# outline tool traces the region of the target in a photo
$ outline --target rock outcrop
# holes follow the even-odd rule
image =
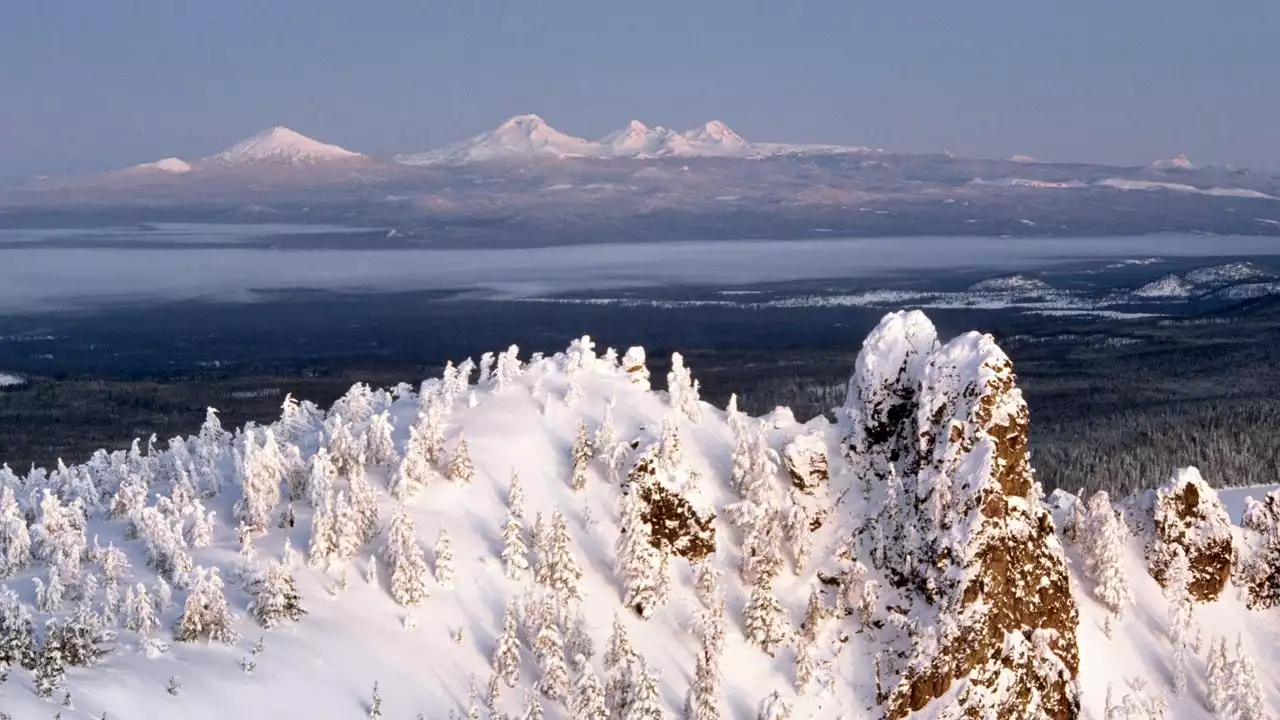
[[[829,469],[826,445],[820,435],[807,433],[796,437],[784,449],[782,455],[794,487],[807,495],[813,495],[826,488],[829,482]]]
[[[845,444],[846,458],[867,478],[868,518],[858,538],[872,561],[890,580],[898,596],[878,638],[891,650],[882,656],[881,678],[885,717],[902,718],[941,698],[964,717],[1069,719],[1079,716],[1077,627],[1078,610],[1071,595],[1064,556],[1027,454],[1029,415],[1009,359],[989,335],[965,334],[938,348],[929,320],[917,312],[887,315],[867,341],[851,383],[846,415],[851,423]]]
[[[1146,548],[1149,572],[1163,587],[1168,569],[1179,549],[1186,555],[1191,571],[1189,591],[1193,599],[1200,602],[1210,602],[1220,595],[1230,577],[1234,556],[1230,518],[1216,493],[1202,478],[1195,467],[1181,469],[1167,484],[1147,496],[1151,521],[1151,532]]]

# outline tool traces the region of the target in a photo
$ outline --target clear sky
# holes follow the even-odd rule
[[[1145,0],[1003,1],[712,0],[631,2],[503,0],[33,0],[0,2],[0,179],[101,170],[171,155],[192,158],[211,153],[269,125],[282,124],[322,140],[377,155],[423,150],[485,130],[513,114],[535,111],[565,133],[600,137],[631,119],[680,128],[720,118],[749,139],[864,144],[889,149],[1003,157],[1017,152],[1045,159],[1142,163],[1186,151],[1193,160],[1280,169],[1280,3],[1276,0]]]

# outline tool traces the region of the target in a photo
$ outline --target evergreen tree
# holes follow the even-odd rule
[[[539,691],[546,697],[553,700],[564,700],[568,694],[569,684],[568,669],[565,662],[562,638],[556,623],[552,621],[543,621],[535,642],[534,652],[538,655],[542,665],[542,677],[539,683]]]
[[[34,628],[30,614],[26,607],[22,605],[15,591],[7,587],[0,587],[0,673],[11,667],[20,666],[29,669],[34,668],[36,661],[36,648],[34,640]]]
[[[368,463],[377,466],[389,466],[396,460],[396,451],[393,437],[394,427],[389,412],[383,411],[373,416],[365,433],[365,456]]]
[[[620,720],[663,720],[666,716],[662,703],[660,690],[657,679],[651,672],[646,662],[640,658],[634,697],[625,707],[615,707],[615,711],[619,713]]]
[[[648,618],[659,607],[665,603],[666,598],[659,594],[659,573],[663,558],[651,542],[649,526],[642,516],[642,504],[635,490],[621,496],[621,516],[619,520],[620,533],[617,540],[615,571],[622,583],[624,591],[623,602],[643,618]]]
[[[344,562],[353,558],[364,543],[365,526],[362,517],[348,499],[344,491],[338,491],[333,507],[333,559],[340,562]]]
[[[1226,711],[1229,703],[1229,683],[1227,675],[1230,665],[1226,640],[1220,636],[1216,636],[1211,640],[1206,666],[1206,688],[1209,709],[1219,716]]]
[[[687,694],[684,709],[685,720],[720,720],[721,716],[722,692],[719,674],[715,666],[715,662],[705,651],[698,653],[693,684]]]
[[[375,682],[373,687],[369,711],[369,720],[380,720],[382,717],[382,700],[377,682]]]
[[[580,584],[582,572],[572,554],[571,541],[564,516],[557,511],[553,516],[549,541],[550,553],[547,559],[545,573],[545,584],[557,597],[563,603],[581,600]]]
[[[310,460],[309,478],[307,484],[307,497],[311,505],[316,508],[322,507],[339,477],[338,470],[333,457],[326,448],[320,447]]]
[[[493,657],[492,666],[494,675],[499,678],[510,688],[515,688],[520,682],[520,662],[518,629],[514,602],[508,602],[504,614],[502,631],[498,638]]]
[[[351,493],[350,500],[351,508],[354,513],[359,530],[358,535],[362,543],[367,543],[377,537],[379,525],[378,504],[377,497],[372,485],[368,481],[363,474],[357,474],[350,479],[349,486]]]
[[[744,608],[744,629],[748,640],[759,646],[767,653],[772,656],[777,647],[785,640],[787,633],[787,623],[785,614],[779,602],[772,592],[771,583],[767,576],[761,575],[752,586],[748,602]]]
[[[1084,570],[1086,576],[1095,583],[1093,591],[1096,598],[1114,612],[1119,613],[1132,602],[1132,595],[1124,565],[1124,536],[1107,493],[1100,491],[1089,500],[1087,513],[1079,532],[1082,550],[1085,557]]]
[[[577,433],[571,451],[572,472],[571,487],[574,492],[581,492],[586,486],[589,464],[593,454],[592,446],[585,421],[580,420]]]
[[[412,522],[402,505],[397,505],[391,517],[384,554],[385,559],[391,573],[390,579],[391,593],[396,602],[406,607],[417,605],[428,596],[426,582],[429,572],[423,553],[417,542]]]
[[[1242,634],[1237,639],[1235,655],[1227,670],[1226,709],[1224,716],[1233,720],[1264,720],[1268,717],[1262,690],[1254,662],[1244,645]]]
[[[578,680],[575,684],[569,703],[569,717],[573,720],[609,720],[609,713],[605,705],[604,692],[599,680],[589,664],[584,659],[580,660],[575,658],[575,663],[580,664],[583,668]]]
[[[526,692],[524,704],[523,720],[543,720],[544,715],[540,699],[537,694]]]
[[[435,575],[437,583],[443,588],[449,589],[453,587],[453,557],[449,537],[445,529],[441,527],[434,547],[435,565]]]
[[[1176,694],[1181,695],[1185,693],[1187,682],[1187,665],[1189,658],[1192,629],[1191,623],[1192,601],[1189,593],[1190,567],[1184,552],[1179,547],[1166,573],[1165,595],[1168,602],[1170,639],[1173,647],[1172,663],[1173,677],[1173,687]]]
[[[574,672],[581,672],[581,663],[589,662],[595,655],[595,647],[586,624],[585,618],[580,610],[573,614],[572,620],[568,622],[565,635],[565,647],[567,657],[571,658]]]
[[[506,577],[510,579],[519,579],[528,571],[529,567],[526,548],[523,537],[523,530],[519,519],[513,513],[508,513],[502,532],[503,550],[501,555],[504,565]]]
[[[828,615],[818,588],[815,584],[811,589],[808,599],[805,617],[801,626],[803,639],[810,643],[815,642],[820,634],[822,624]]]
[[[64,685],[66,662],[62,645],[63,635],[56,621],[51,618],[46,621],[43,641],[35,661],[35,689],[38,697],[50,698],[56,690]]]
[[[207,571],[203,568],[196,568],[195,579],[185,603],[183,613],[178,622],[174,633],[177,640],[187,642],[203,639],[232,645],[239,638],[233,627],[234,619],[227,605],[224,594],[224,586],[215,569]]]
[[[792,709],[791,705],[783,700],[779,692],[774,691],[762,701],[758,709],[757,720],[787,720],[791,717]]]
[[[29,565],[32,555],[32,545],[26,520],[23,516],[11,486],[5,485],[0,491],[0,579],[9,578],[25,569]]]
[[[311,521],[311,529],[308,552],[308,562],[315,567],[324,567],[332,562],[336,554],[336,530],[335,525],[333,491],[329,490],[322,502],[315,506]]]
[[[507,505],[509,513],[517,519],[523,521],[525,517],[524,512],[524,497],[521,479],[518,473],[513,469],[512,471],[508,493]]]
[[[812,644],[802,637],[797,642],[794,686],[796,692],[801,695],[805,693],[813,680],[815,665],[812,655]]]
[[[269,630],[284,620],[297,621],[307,612],[302,608],[293,575],[284,561],[277,560],[270,564],[262,578],[255,580],[250,589],[252,597],[249,607],[250,613],[259,624]]]
[[[436,474],[432,465],[433,451],[429,446],[423,425],[419,422],[411,427],[407,446],[393,476],[391,487],[391,493],[396,500],[403,501],[415,495],[433,479]]]
[[[448,468],[448,480],[457,485],[470,485],[474,477],[474,469],[465,438],[460,436],[456,450],[451,457]]]
[[[159,623],[154,602],[143,584],[139,582],[135,588],[126,589],[125,606],[125,629],[136,632],[144,639],[150,636]]]
[[[697,384],[692,379],[690,371],[685,367],[682,354],[674,352],[671,358],[671,369],[667,376],[668,392],[672,407],[692,422],[700,422],[701,414],[700,401]]]

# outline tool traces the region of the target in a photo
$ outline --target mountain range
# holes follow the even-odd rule
[[[947,153],[902,153],[864,147],[750,141],[717,120],[683,132],[635,121],[594,141],[558,131],[536,114],[514,116],[491,130],[439,148],[381,158],[315,140],[284,127],[273,127],[198,160],[170,157],[96,175],[43,179],[0,191],[0,227],[164,222],[294,222],[394,228],[400,243],[547,244],[609,240],[916,235],[1126,235],[1165,231],[1280,236],[1280,175],[1225,166],[1197,164],[1182,156],[1141,166],[1043,162],[1021,154],[1005,159],[964,158]]]

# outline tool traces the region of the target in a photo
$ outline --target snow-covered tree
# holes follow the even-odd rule
[[[450,459],[448,470],[448,480],[456,485],[470,485],[474,477],[474,469],[465,438],[460,436],[455,450]]]
[[[1181,695],[1185,693],[1187,684],[1187,673],[1192,637],[1192,601],[1189,593],[1190,567],[1186,555],[1179,546],[1166,573],[1165,595],[1168,603],[1169,621],[1169,631],[1173,652],[1171,659],[1173,679],[1173,688],[1176,694]]]
[[[175,638],[180,641],[187,642],[203,639],[232,645],[239,638],[234,629],[234,617],[228,608],[224,593],[224,585],[215,568],[208,570],[197,566],[194,574],[195,578],[186,600],[183,612],[175,629]]]
[[[573,688],[569,703],[569,717],[573,720],[609,720],[609,712],[605,704],[604,689],[589,663],[575,658],[575,664],[580,664],[582,669],[579,677]]]
[[[349,500],[345,491],[339,491],[334,501],[332,514],[333,526],[333,559],[339,562],[344,562],[353,558],[365,541],[366,526],[364,520]]]
[[[506,576],[510,579],[519,579],[529,570],[529,563],[527,557],[527,549],[524,541],[522,526],[519,519],[512,513],[508,513],[502,532],[503,547],[502,558]]]
[[[668,390],[671,406],[692,422],[699,422],[701,418],[701,411],[698,384],[694,381],[688,368],[684,366],[683,356],[677,352],[673,352],[671,359],[671,368],[667,378]]]
[[[302,607],[293,576],[287,564],[281,560],[271,562],[262,577],[254,581],[250,588],[251,600],[249,606],[249,612],[258,623],[269,630],[285,620],[297,622],[306,612]]]
[[[188,514],[189,520],[186,535],[188,545],[192,548],[198,549],[208,547],[212,541],[215,511],[206,511],[202,502],[197,499],[192,501]]]
[[[435,559],[435,577],[438,584],[443,588],[453,588],[453,558],[449,535],[445,529],[441,527],[433,550]]]
[[[397,505],[392,514],[383,555],[390,570],[391,595],[396,602],[404,606],[415,606],[428,596],[426,583],[429,572],[421,547],[418,545],[412,522],[402,505]]]
[[[564,516],[557,511],[552,517],[551,528],[547,542],[547,553],[539,553],[538,563],[535,569],[535,580],[549,588],[563,604],[581,599],[580,583],[582,572],[573,555],[571,547],[572,543]]]
[[[524,520],[524,496],[521,479],[518,473],[513,468],[508,491],[507,507],[510,514],[519,520]]]
[[[778,691],[774,691],[761,702],[758,709],[757,720],[787,720],[791,717],[792,709],[791,705],[782,699],[781,695]]]
[[[327,449],[334,467],[339,475],[350,475],[363,471],[365,464],[365,447],[354,435],[350,426],[341,412],[335,412],[331,409],[330,417],[325,421],[325,434],[328,438]]]
[[[333,491],[329,490],[323,500],[315,506],[311,521],[311,528],[308,551],[308,558],[309,564],[315,567],[325,567],[334,560],[336,553],[336,532],[334,512],[334,500]]]
[[[666,561],[651,542],[650,530],[642,515],[642,504],[635,490],[621,496],[621,516],[619,520],[619,534],[616,544],[616,556],[615,571],[622,583],[624,592],[623,602],[643,618],[647,618],[667,601],[659,592],[659,578],[661,566]]]
[[[7,485],[0,489],[0,579],[8,578],[23,570],[29,565],[32,554],[32,545],[26,520],[21,511],[16,499],[13,487]]]
[[[438,475],[432,465],[434,452],[429,446],[427,437],[421,422],[410,427],[409,439],[402,457],[393,474],[391,486],[391,493],[396,500],[403,501],[413,496],[433,480]]]
[[[587,426],[585,421],[580,420],[577,433],[571,451],[572,475],[570,484],[573,492],[581,492],[586,486],[589,464],[593,454],[593,450]]]
[[[38,697],[50,698],[56,690],[64,685],[66,662],[62,644],[63,635],[61,629],[53,618],[48,618],[46,622],[41,646],[35,657],[35,689]]]
[[[634,696],[629,703],[621,707],[614,706],[616,711],[620,711],[620,720],[663,720],[666,716],[657,679],[642,657],[638,664],[638,669],[635,684]]]
[[[645,390],[650,389],[650,372],[646,365],[646,353],[644,348],[640,346],[633,346],[628,349],[622,359],[622,367],[631,382]]]
[[[722,700],[721,680],[716,661],[704,651],[697,654],[694,680],[686,696],[684,711],[684,720],[720,720]]]
[[[749,599],[743,611],[744,630],[748,640],[757,645],[770,655],[785,641],[789,631],[786,615],[772,590],[771,581],[766,575],[760,575],[752,585]]]
[[[370,541],[376,537],[379,531],[378,500],[372,485],[361,472],[350,477],[349,484],[351,509],[354,513],[359,530],[358,534],[362,544]]]
[[[137,582],[137,586],[126,589],[125,604],[125,628],[137,633],[145,639],[151,635],[159,624],[154,603],[144,584]]]
[[[512,385],[522,372],[522,365],[518,357],[519,347],[513,344],[504,352],[498,355],[494,372],[494,386],[495,392],[501,392]]]
[[[390,414],[384,411],[373,416],[365,433],[365,456],[368,463],[375,466],[390,466],[396,458],[396,450],[393,437],[394,427]]]
[[[307,499],[313,507],[320,508],[324,503],[326,498],[330,493],[339,477],[339,473],[333,457],[327,449],[322,447],[317,450],[310,460],[309,475],[307,486]]]
[[[794,687],[797,694],[803,695],[808,689],[813,680],[816,667],[812,652],[813,652],[812,643],[802,636],[797,640],[794,682]]]
[[[1220,636],[1216,636],[1211,640],[1206,665],[1206,691],[1209,709],[1220,717],[1228,708],[1230,696],[1230,685],[1228,675],[1230,664],[1226,640]]]
[[[1114,612],[1121,613],[1132,601],[1132,594],[1124,564],[1124,536],[1107,493],[1099,490],[1089,501],[1088,509],[1079,533],[1084,560],[1084,574],[1095,583],[1093,591],[1095,597]]]
[[[543,720],[544,714],[538,694],[526,692],[522,720]]]
[[[514,602],[508,602],[504,613],[502,630],[497,640],[493,655],[492,668],[494,675],[510,688],[514,688],[520,683],[520,647],[515,606]]]
[[[572,668],[576,673],[581,671],[581,663],[589,662],[595,655],[595,647],[582,612],[578,610],[566,624],[565,640],[565,654],[571,661]]]
[[[1262,688],[1258,678],[1255,663],[1244,645],[1242,634],[1237,639],[1235,655],[1226,671],[1226,693],[1225,710],[1221,716],[1233,720],[1266,720],[1268,716]]]
[[[234,519],[250,528],[255,532],[264,532],[270,524],[274,510],[281,497],[280,487],[285,475],[284,460],[271,428],[265,429],[262,446],[258,445],[255,433],[251,427],[244,435],[242,447],[238,448],[239,458],[237,470],[242,486],[242,496],[234,508]]]
[[[543,621],[534,643],[534,650],[541,662],[542,676],[538,685],[539,691],[546,697],[553,700],[563,700],[567,696],[570,682],[568,670],[564,656],[563,642],[558,627],[554,621]]]

